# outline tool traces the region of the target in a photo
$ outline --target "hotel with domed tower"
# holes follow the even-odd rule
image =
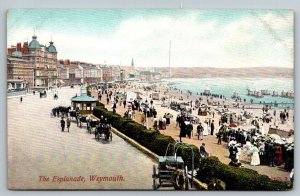
[[[40,44],[37,39],[36,35],[32,35],[32,40],[28,45],[28,42],[21,43],[17,43],[17,46],[11,46],[9,49],[8,47],[7,56],[8,88],[17,89],[43,89],[50,88],[58,84],[57,58],[57,51],[53,41],[50,41],[48,46]]]

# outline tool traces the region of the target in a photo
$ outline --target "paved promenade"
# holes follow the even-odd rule
[[[58,90],[59,100],[53,100],[53,94],[49,92],[47,98],[39,98],[39,94],[26,96],[23,99],[23,103],[20,103],[20,97],[11,97],[7,98],[8,124],[8,189],[152,189],[152,165],[155,164],[152,160],[135,148],[117,136],[113,134],[113,141],[109,143],[99,142],[94,139],[94,135],[88,134],[85,127],[81,128],[77,127],[75,123],[71,124],[70,132],[61,132],[59,118],[50,117],[50,112],[52,108],[60,105],[65,106],[70,105],[70,98],[77,93],[79,96],[79,88],[72,89],[67,87]],[[110,177],[121,176],[125,181],[114,181],[90,182],[90,175],[98,175],[98,177]],[[52,182],[54,176],[62,177],[66,176],[75,177],[83,176],[85,181],[75,182]],[[49,177],[49,182],[39,182],[39,176],[44,176]]]

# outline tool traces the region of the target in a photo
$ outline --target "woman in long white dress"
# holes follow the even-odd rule
[[[207,123],[204,123],[203,128],[203,135],[206,136],[208,135],[208,127]]]
[[[258,148],[255,146],[253,148],[253,153],[251,159],[251,165],[254,166],[260,165],[260,161],[259,152]]]
[[[237,145],[237,149],[236,158],[238,163],[240,163],[240,159],[242,154],[241,144],[237,144],[236,147]]]

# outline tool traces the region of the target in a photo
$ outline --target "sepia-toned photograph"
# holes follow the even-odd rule
[[[11,190],[91,190],[208,191],[248,190],[253,191],[287,191],[293,189],[294,171],[294,16],[293,10],[275,9],[87,9],[44,9],[15,8],[7,10],[7,151],[7,188]]]

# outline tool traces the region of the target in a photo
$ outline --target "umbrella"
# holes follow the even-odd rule
[[[274,139],[274,142],[279,144],[283,144],[284,143],[279,135],[275,134],[271,134],[270,137],[270,138]]]
[[[270,137],[271,138],[275,140],[281,140],[281,137],[279,135],[275,134],[271,134]]]

